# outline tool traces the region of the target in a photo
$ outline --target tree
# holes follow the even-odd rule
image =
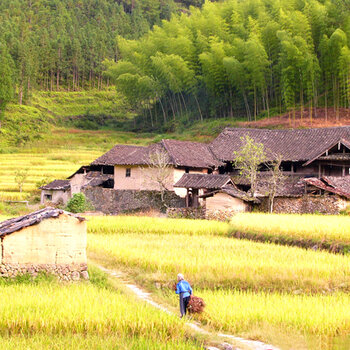
[[[18,185],[19,189],[19,192],[22,192],[23,188],[23,186],[28,176],[28,168],[21,170],[17,170],[15,173],[15,181]]]
[[[14,91],[13,72],[13,62],[11,57],[7,51],[5,44],[0,47],[0,130],[1,128],[1,123],[3,119],[5,111],[6,104],[13,98]]]
[[[169,163],[169,157],[167,152],[163,150],[156,150],[149,155],[147,162],[147,167],[140,168],[142,171],[146,180],[152,187],[155,186],[156,190],[160,192],[161,202],[166,208],[165,198],[165,194],[169,189],[171,182],[171,166]]]
[[[239,151],[234,152],[234,164],[237,169],[239,169],[240,175],[248,180],[251,185],[251,196],[255,197],[257,186],[257,177],[258,171],[260,166],[265,163],[266,159],[266,155],[264,149],[264,145],[257,142],[248,135],[244,136],[246,137],[241,137],[242,146]]]
[[[271,213],[273,212],[274,202],[275,197],[277,193],[278,188],[282,186],[286,179],[286,177],[283,172],[281,168],[282,156],[280,155],[276,155],[275,160],[271,162],[268,163],[269,173],[270,177],[267,177],[268,188],[269,200],[269,212]]]

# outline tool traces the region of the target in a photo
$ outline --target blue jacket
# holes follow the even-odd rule
[[[176,294],[178,294],[183,293],[183,297],[187,297],[191,295],[192,293],[192,289],[190,285],[187,281],[183,280],[181,280],[181,281],[177,283],[176,288]]]

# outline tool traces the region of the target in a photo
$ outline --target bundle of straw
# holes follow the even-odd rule
[[[188,309],[187,309],[189,313],[202,313],[204,309],[205,305],[205,303],[203,299],[199,297],[193,296],[191,296],[190,299],[188,306]]]

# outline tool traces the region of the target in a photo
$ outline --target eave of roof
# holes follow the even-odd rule
[[[325,177],[324,177],[320,179],[314,178],[308,178],[304,179],[304,182],[307,183],[307,184],[326,191],[329,192],[336,194],[342,197],[344,197],[348,199],[350,198],[350,187],[348,191],[344,191],[344,190],[339,188],[332,182],[331,178]]]
[[[320,152],[319,152],[315,155],[311,156],[311,157],[307,162],[302,165],[305,166],[306,166],[310,164],[314,161],[321,157],[322,155],[337,145],[339,145],[341,144],[350,150],[350,143],[343,139],[339,139],[339,140],[330,145],[326,147]]]
[[[50,183],[40,187],[40,189],[45,190],[66,190],[70,189],[70,181],[68,180],[55,180],[51,182]]]
[[[221,188],[231,182],[232,183],[231,179],[229,175],[209,174],[193,174],[187,173],[182,175],[182,177],[175,183],[174,187],[179,188],[207,189],[217,189]]]
[[[86,219],[84,218],[68,212],[66,212],[60,209],[49,207],[31,213],[26,215],[15,218],[9,219],[0,223],[0,235],[1,237],[12,233],[33,225],[39,224],[42,220],[52,218],[58,218],[62,214],[66,214],[72,216],[76,218],[80,221],[84,221]]]
[[[288,129],[280,130],[236,128],[226,128],[216,139],[211,142],[210,147],[217,158],[223,161],[234,161],[234,152],[239,150],[242,146],[242,142],[240,138],[245,135],[252,137],[255,141],[263,144],[268,156],[269,160],[273,160],[277,154],[282,154],[283,161],[302,162],[306,162],[313,156],[320,153],[324,145],[328,145],[334,143],[340,139],[344,139],[346,142],[350,142],[350,126],[345,126],[341,127],[324,128],[310,129]]]

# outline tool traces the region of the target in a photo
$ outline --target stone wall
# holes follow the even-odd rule
[[[64,281],[76,281],[82,279],[86,280],[89,279],[87,268],[87,264],[68,265],[68,264],[4,264],[0,264],[0,277],[15,277],[19,275],[29,274],[35,277],[41,272],[52,274],[57,276],[59,280]]]
[[[236,213],[237,215],[237,210],[235,209],[227,209],[213,210],[207,209],[206,212],[206,219],[211,220],[225,221],[229,221]]]
[[[100,211],[106,214],[116,214],[125,212],[140,211],[152,209],[165,210],[161,200],[160,193],[156,191],[119,190],[97,187],[89,187],[82,190],[86,197],[90,200],[96,211]],[[185,206],[185,199],[177,196],[174,192],[169,191],[164,194],[165,202],[167,207],[175,207],[177,208]]]
[[[283,197],[275,198],[274,203],[274,213],[296,213],[301,214],[306,213],[337,214],[345,208],[344,200],[337,196],[326,195],[318,196],[306,195],[302,197],[292,198]],[[261,205],[257,206],[257,210],[268,211],[268,200],[267,198],[263,200]]]
[[[205,219],[205,208],[200,207],[202,208],[168,208],[167,211],[167,216],[170,218],[178,218],[199,219]]]

